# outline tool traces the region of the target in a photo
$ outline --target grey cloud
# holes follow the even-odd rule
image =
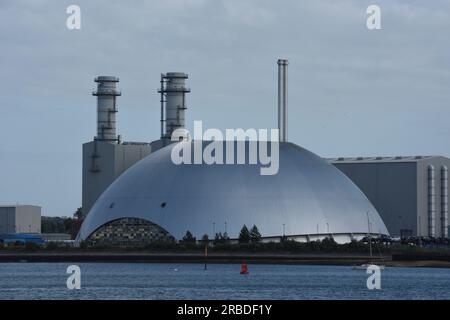
[[[65,28],[66,8],[72,1],[24,1],[2,0],[0,4],[0,135],[1,177],[0,202],[35,202],[43,204],[45,214],[69,215],[81,202],[81,144],[95,135],[95,99],[89,94],[94,87],[93,78],[100,73],[120,76],[123,95],[119,100],[119,130],[126,140],[148,141],[159,137],[159,98],[156,92],[161,71],[183,71],[189,73],[192,92],[189,97],[188,121],[203,120],[208,127],[274,127],[276,123],[276,58],[289,57],[290,140],[325,156],[420,154],[449,154],[450,78],[450,45],[447,38],[450,25],[450,1],[365,1],[358,0],[252,1],[248,0],[132,1],[77,1],[82,10],[82,31],[70,31]],[[382,31],[368,31],[365,26],[366,7],[375,2],[382,7]]]

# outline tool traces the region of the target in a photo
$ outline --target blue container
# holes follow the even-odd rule
[[[18,233],[14,234],[0,234],[0,242],[7,244],[15,243],[17,242],[25,244],[29,242],[35,243],[39,245],[44,244],[45,240],[40,237],[39,235],[29,234],[23,234]]]

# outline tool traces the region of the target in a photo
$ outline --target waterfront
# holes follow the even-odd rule
[[[250,275],[244,276],[239,274],[240,264],[211,264],[205,272],[202,264],[89,263],[79,263],[81,270],[81,290],[68,290],[66,286],[67,277],[66,270],[68,263],[0,263],[0,299],[450,299],[450,273],[449,269],[431,268],[388,268],[382,272],[381,290],[368,290],[366,286],[367,275],[364,270],[354,270],[348,266],[280,265],[249,265]]]

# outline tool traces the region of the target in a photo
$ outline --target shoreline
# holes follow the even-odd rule
[[[209,253],[207,259],[202,253],[156,252],[114,252],[110,251],[74,252],[54,251],[56,252],[0,252],[0,263],[61,263],[65,262],[117,263],[198,263],[219,264],[223,263],[232,264],[240,264],[244,262],[251,264],[275,264],[298,265],[337,265],[348,266],[361,265],[368,262],[369,258],[368,254],[336,253],[250,253],[245,252],[231,253]],[[374,261],[389,267],[423,267],[450,268],[450,255],[422,254],[391,254],[381,257],[374,257]]]

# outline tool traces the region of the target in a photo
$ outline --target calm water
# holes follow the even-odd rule
[[[68,290],[66,286],[66,269],[69,264],[63,263],[0,263],[0,299],[450,299],[450,269],[412,268],[388,268],[382,272],[381,290],[368,290],[366,286],[367,275],[364,270],[354,270],[350,267],[340,266],[249,265],[250,276],[239,275],[240,265],[209,265],[207,271],[203,271],[203,265],[197,264],[134,264],[80,263],[82,290]]]

